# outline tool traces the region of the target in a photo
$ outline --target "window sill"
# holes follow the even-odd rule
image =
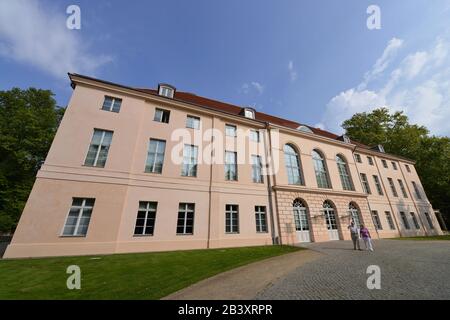
[[[147,237],[152,237],[155,235],[151,234],[135,234],[132,236],[138,238]]]
[[[86,238],[86,235],[61,235],[58,237],[63,238]]]
[[[180,236],[193,236],[193,233],[185,233],[187,234],[182,233],[178,233],[175,235]]]

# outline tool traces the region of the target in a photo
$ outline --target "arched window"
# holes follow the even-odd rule
[[[346,161],[344,159],[341,155],[337,155],[336,157],[336,161],[343,189],[346,190],[354,190],[354,189],[351,177],[348,168]]]
[[[288,177],[288,183],[294,185],[304,185],[303,177],[302,175],[299,156],[295,149],[290,144],[286,144],[284,147],[285,164]]]
[[[321,188],[331,188],[329,180],[326,166],[324,158],[318,151],[314,150],[312,152],[312,156],[314,165],[315,173],[318,187]]]
[[[293,203],[294,217],[296,229],[296,231],[305,231],[309,230],[309,223],[307,215],[307,209],[305,203],[300,199],[295,199]]]
[[[336,215],[334,208],[331,202],[327,200],[323,204],[323,210],[325,218],[328,231],[330,236],[330,240],[337,240],[339,239],[337,222]]]
[[[349,213],[353,222],[354,222],[356,227],[360,228],[361,222],[359,211],[357,207],[354,203],[350,203],[349,206]]]

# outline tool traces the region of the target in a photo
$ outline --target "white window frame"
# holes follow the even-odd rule
[[[380,218],[377,210],[372,210],[371,213],[372,218],[374,225],[377,231],[378,230],[383,230],[383,226],[382,226]]]
[[[391,191],[394,197],[398,197],[398,193],[395,186],[394,182],[392,178],[389,177],[387,178],[391,189]]]
[[[256,228],[256,232],[259,233],[266,233],[268,232],[267,219],[266,210],[266,206],[255,206],[255,210]]]
[[[179,203],[179,206],[177,218],[177,227],[176,234],[179,235],[193,235],[194,233],[195,213],[195,204],[193,203]],[[188,233],[187,230],[187,223],[188,219],[187,218],[189,213],[192,213],[192,232]],[[180,213],[183,214],[183,232],[181,233],[178,232],[178,226],[179,228],[178,222],[180,214]],[[183,205],[184,207],[182,208],[179,207]],[[192,209],[189,208],[189,206],[192,206]]]
[[[251,129],[249,134],[250,140],[251,141],[259,143],[260,141],[260,134],[259,130],[257,130]]]
[[[225,213],[225,233],[228,234],[238,234],[239,232],[239,206],[237,205],[230,204],[226,204]],[[227,221],[227,215],[229,215],[230,224],[229,225],[230,229],[231,230],[227,231],[227,224],[226,219]],[[233,224],[233,221],[236,221],[236,224]]]
[[[237,156],[237,152],[231,151],[225,151],[225,167],[224,165],[225,173],[225,180],[228,181],[237,181],[238,179],[238,173]],[[233,162],[229,162],[229,159],[228,154],[234,154],[233,158],[232,156]],[[235,175],[233,178],[229,173],[229,172],[233,172],[233,167],[234,169]]]
[[[165,109],[161,108],[155,108],[154,121],[156,122],[168,124],[170,120],[170,110]],[[167,122],[163,121],[164,116],[165,112],[167,115]],[[157,116],[158,112],[160,112],[160,116],[158,118]]]
[[[106,164],[107,159],[112,142],[113,134],[115,132],[108,130],[98,129],[94,129],[92,136],[85,159],[84,166],[104,168]],[[99,144],[97,146],[97,150],[95,155],[93,164],[88,164],[86,163],[88,158],[89,152],[93,143],[96,131],[100,131],[102,133]],[[103,166],[97,166],[97,165],[99,158],[100,153],[103,146],[104,146],[108,147],[106,152],[106,156],[105,163]],[[109,145],[103,145],[104,140],[106,133],[111,133],[111,141]]]
[[[159,90],[159,95],[162,96],[169,98],[173,98],[174,96],[174,89],[168,86],[162,85],[160,85]]]
[[[379,196],[384,196],[384,193],[378,176],[377,175],[373,175],[374,182]]]
[[[93,198],[79,198],[76,197],[72,198],[72,204],[67,215],[64,225],[61,232],[61,237],[86,237],[88,232],[93,210],[95,203],[95,199]],[[74,208],[79,210],[78,215],[76,219],[75,229],[74,229],[72,234],[66,234],[64,233],[70,214],[70,210],[71,212]],[[84,234],[78,234],[78,231],[80,224],[81,219],[85,209],[90,209],[91,213],[89,217],[89,221],[87,225],[86,233]],[[82,203],[81,206],[77,206],[73,205],[73,203],[75,199],[82,199]],[[93,200],[93,202],[92,206],[87,206],[86,203],[87,200]]]
[[[338,155],[336,157],[336,161],[341,182],[343,190],[348,190],[353,192],[354,188],[350,172],[346,161],[342,156]]]
[[[254,183],[264,183],[263,170],[262,157],[258,155],[252,155],[252,179]]]
[[[191,115],[187,115],[186,122],[186,128],[188,128],[198,130],[200,129],[200,117]]]
[[[181,176],[186,177],[197,177],[198,171],[198,146],[186,144],[184,145],[183,154],[183,158],[182,171]],[[185,170],[186,165],[187,167],[187,173]]]
[[[422,200],[422,196],[418,187],[415,181],[412,181],[412,184],[416,194],[417,199]]]
[[[255,119],[255,112],[252,110],[247,108],[245,109],[244,110],[244,115],[246,118]]]
[[[139,205],[138,212],[136,218],[134,233],[134,236],[153,236],[156,223],[156,221],[157,207],[158,203],[154,201],[139,201]],[[139,213],[140,211],[145,212],[144,223],[142,233],[136,233],[137,224]],[[149,220],[153,220],[153,229],[152,233],[147,234],[146,231]],[[145,209],[141,209],[140,207],[141,203],[145,203],[146,205]],[[154,217],[153,219],[149,219],[149,213],[154,213]],[[155,204],[155,207],[153,208],[150,207],[150,204]]]
[[[152,139],[152,137],[149,141],[147,156],[147,159],[145,167],[145,172],[148,173],[154,173],[161,174],[164,166],[165,151],[166,141],[164,140],[156,139]],[[154,154],[153,163],[149,164],[148,161],[150,158],[151,151],[150,153],[151,144],[152,142],[156,142],[155,152]],[[155,169],[158,155],[162,155],[163,163],[161,167],[161,171],[157,172]],[[163,152],[158,152],[158,151],[160,144],[164,144]]]
[[[225,127],[225,132],[226,136],[233,137],[237,137],[237,126],[229,124],[226,124]],[[229,134],[230,132],[231,129],[233,131],[233,135]]]
[[[370,185],[368,179],[367,180],[367,175],[364,173],[360,173],[361,180],[364,192],[367,194],[372,194],[371,191]]]
[[[388,223],[390,229],[392,230],[396,230],[392,215],[390,211],[385,211],[385,214],[386,220]]]
[[[105,95],[101,110],[112,112],[119,113],[121,108],[122,100],[121,98],[117,98],[110,96]],[[119,104],[118,110],[116,111],[113,110],[113,108],[116,102],[120,103]],[[111,104],[105,108],[105,104],[107,99],[111,99]]]

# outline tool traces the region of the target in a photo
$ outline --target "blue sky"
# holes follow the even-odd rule
[[[413,122],[426,125],[433,134],[450,135],[450,97],[450,0],[422,0],[370,1],[358,0],[272,1],[250,0],[213,1],[209,0],[174,1],[101,1],[68,1],[0,0],[0,91],[16,87],[26,88],[31,86],[53,90],[59,105],[66,106],[71,92],[66,72],[76,72],[131,86],[154,87],[160,82],[168,82],[181,90],[243,106],[254,106],[258,110],[340,133],[340,122],[356,112],[368,111],[384,105],[392,110],[404,110]],[[81,30],[67,30],[66,25],[66,8],[73,3],[81,7]],[[373,3],[381,8],[381,30],[368,30],[366,8]]]

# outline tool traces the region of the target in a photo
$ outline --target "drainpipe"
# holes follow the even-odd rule
[[[387,199],[392,212],[392,218],[393,218],[400,236],[401,238],[402,236],[402,234],[401,229],[396,217],[396,214],[393,207],[387,192],[387,190],[385,186],[384,181],[379,168],[377,161],[374,161],[380,178],[381,184],[383,188],[384,193]]]
[[[278,213],[278,209],[276,212],[278,228],[278,232],[275,228],[273,199],[272,190],[271,177],[274,181],[274,183],[276,186],[275,173],[267,174],[267,186],[268,190],[269,210],[271,229],[272,243],[282,245],[282,241],[281,236],[277,235],[280,229],[280,225]],[[269,173],[274,168],[273,164],[272,151],[272,145],[270,128],[270,124],[267,122],[265,122],[265,127],[266,131],[264,137],[264,144],[266,160],[266,172]],[[277,208],[277,195],[275,191],[275,205]]]
[[[403,178],[404,183],[410,196],[414,206],[416,209],[417,214],[419,218],[419,220],[425,233],[425,236],[428,236],[428,233],[422,220],[420,212],[418,206],[417,206],[407,182],[406,178],[402,169],[402,167],[399,161],[398,165]]]
[[[370,195],[367,195],[366,199],[369,210],[369,214],[372,220],[372,224],[374,225],[374,228],[377,234],[378,239],[380,239],[380,236],[378,230],[375,225],[373,221],[372,212],[372,211],[368,197]],[[355,161],[355,166],[358,174],[358,178],[360,182],[361,186],[363,186],[362,180],[361,179],[361,175],[359,171],[358,166]],[[354,159],[354,153],[356,149],[356,145],[355,145],[352,153]],[[366,180],[369,181],[369,180],[370,179]]]

